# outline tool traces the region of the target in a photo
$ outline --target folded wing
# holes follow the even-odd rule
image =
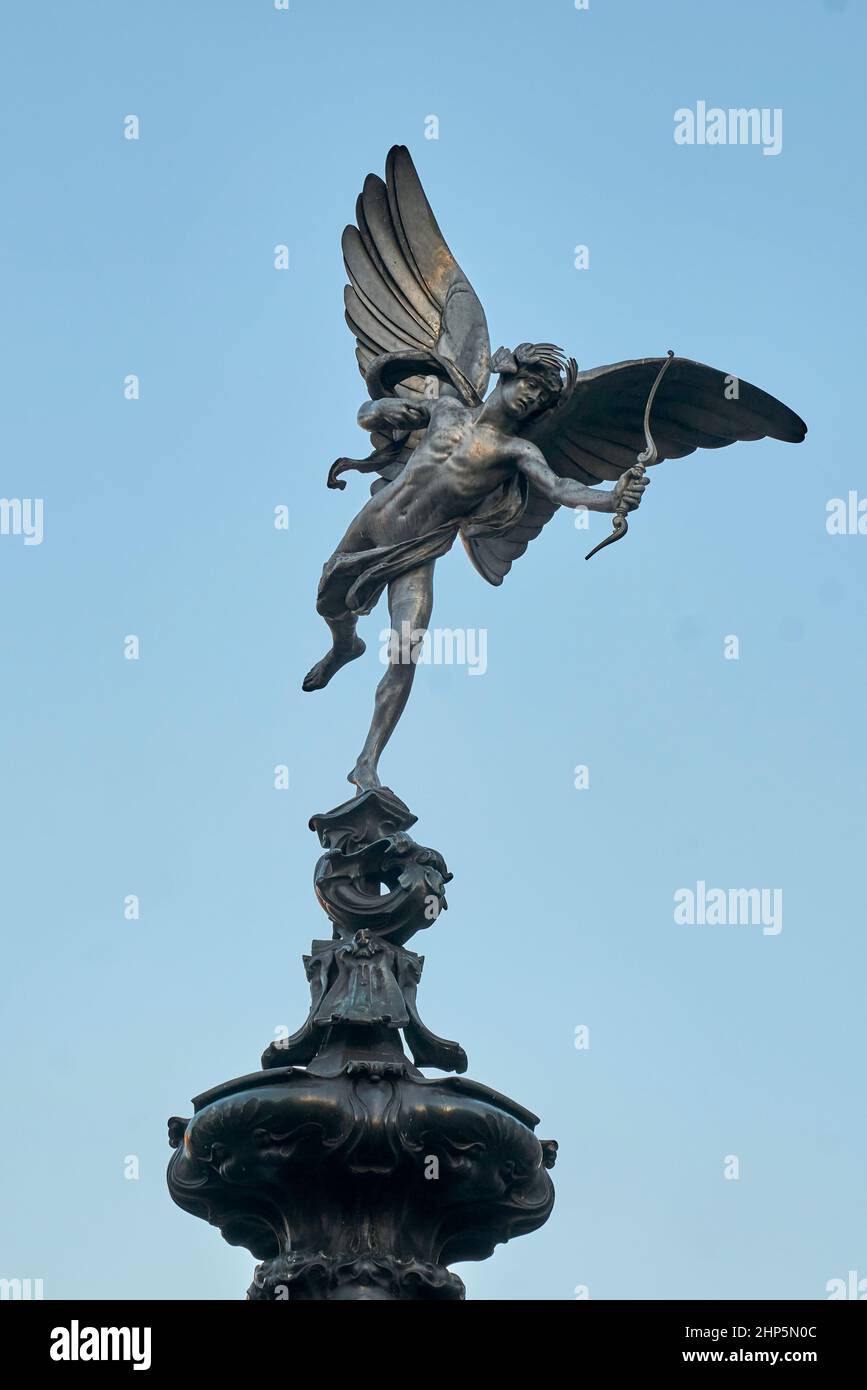
[[[407,148],[395,145],[387,156],[385,181],[370,173],[356,204],[356,225],[345,228],[342,244],[344,260],[350,283],[345,292],[346,320],[357,341],[356,356],[363,376],[375,358],[385,353],[434,352],[451,360],[481,398],[486,391],[490,374],[490,345],[485,315],[480,302],[445,241],[428,202]],[[395,388],[397,394],[414,399],[425,392],[425,377],[414,375]]]

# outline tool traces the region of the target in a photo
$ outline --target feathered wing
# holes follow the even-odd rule
[[[648,395],[664,359],[657,357],[622,362],[577,373],[572,390],[558,407],[542,416],[525,434],[539,447],[554,472],[590,486],[606,481],[615,482],[635,461],[645,444],[643,418]],[[676,357],[662,381],[653,405],[650,425],[660,459],[684,457],[699,448],[721,448],[735,442],[769,437],[789,442],[801,442],[806,435],[806,425],[793,411],[759,388],[703,364]],[[472,561],[490,583],[498,585],[558,508],[530,486],[526,511],[513,529],[496,539],[474,539],[466,542]]]
[[[483,398],[490,378],[490,343],[485,315],[480,301],[451,252],[434,217],[408,150],[403,146],[394,146],[387,156],[385,181],[370,173],[356,204],[356,225],[346,226],[341,243],[350,284],[345,289],[346,320],[357,341],[356,356],[363,376],[375,359],[385,353],[436,354],[451,361],[476,395]],[[415,375],[393,388],[398,395],[414,400],[425,394],[425,375]],[[372,442],[379,447],[388,441],[374,434]]]

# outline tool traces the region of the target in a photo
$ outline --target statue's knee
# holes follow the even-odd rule
[[[403,686],[411,681],[421,653],[418,645],[407,642],[397,641],[392,638],[382,653],[388,668],[382,682],[387,687]]]
[[[318,595],[316,603],[316,611],[322,618],[330,624],[351,626],[356,620],[347,610],[334,604],[333,597],[329,603],[328,595]]]

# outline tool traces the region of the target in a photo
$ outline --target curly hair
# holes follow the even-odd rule
[[[557,401],[564,386],[564,377],[568,368],[568,360],[563,350],[551,343],[521,343],[512,351],[501,347],[494,355],[491,364],[493,370],[502,375],[522,374],[532,376],[540,380],[545,390],[545,396],[541,408],[546,408]]]

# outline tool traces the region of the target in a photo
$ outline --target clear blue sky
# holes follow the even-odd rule
[[[863,485],[865,13],[856,2],[624,0],[407,4],[257,0],[23,5],[3,8],[2,497],[44,498],[44,543],[2,535],[2,854],[4,1112],[0,1276],[44,1278],[46,1297],[242,1297],[255,1261],[173,1206],[165,1187],[165,1121],[204,1088],[253,1069],[278,1026],[299,1026],[309,997],[299,957],[325,925],[310,888],[317,846],[306,819],[340,801],[369,713],[382,611],[363,624],[372,649],[320,696],[301,695],[300,679],[324,646],[313,602],[320,567],[368,491],[362,477],[337,494],[323,485],[332,459],[365,449],[354,415],[364,393],[342,317],[340,236],[362,182],[396,140],[409,144],[444,231],[487,308],[494,345],[538,338],[562,343],[584,367],[675,348],[779,394],[811,427],[802,447],[764,441],[663,464],[626,541],[585,566],[586,535],[562,512],[498,591],[483,583],[458,547],[437,567],[436,623],[488,631],[488,673],[426,666],[382,771],[419,816],[418,838],[442,850],[455,874],[447,917],[424,940],[423,1018],[469,1051],[470,1072],[541,1114],[540,1135],[560,1140],[556,1209],[546,1228],[461,1271],[471,1297],[569,1299],[580,1283],[595,1297],[823,1298],[828,1279],[866,1271],[864,1150],[864,537],[827,535],[825,503]],[[673,893],[696,885],[783,888],[783,931],[674,924]],[[783,148],[676,146],[672,113],[697,103],[783,109]],[[291,270],[273,269],[275,244],[290,245]],[[292,509],[288,535],[271,524],[278,503]],[[123,660],[125,635],[140,637],[140,661]],[[590,790],[573,789],[575,764],[590,766]],[[126,374],[140,375],[140,400],[123,399]],[[140,895],[140,921],[124,920],[123,899]],[[275,764],[289,765],[290,790],[273,789]],[[590,246],[590,270],[573,269],[577,243]],[[141,139],[122,138],[126,115],[140,117]],[[740,637],[740,660],[723,659],[726,635]],[[725,1156],[739,1156],[740,1180],[724,1180]],[[140,1180],[124,1179],[125,1156],[139,1156]],[[590,1027],[590,1050],[572,1046],[580,1024]]]

